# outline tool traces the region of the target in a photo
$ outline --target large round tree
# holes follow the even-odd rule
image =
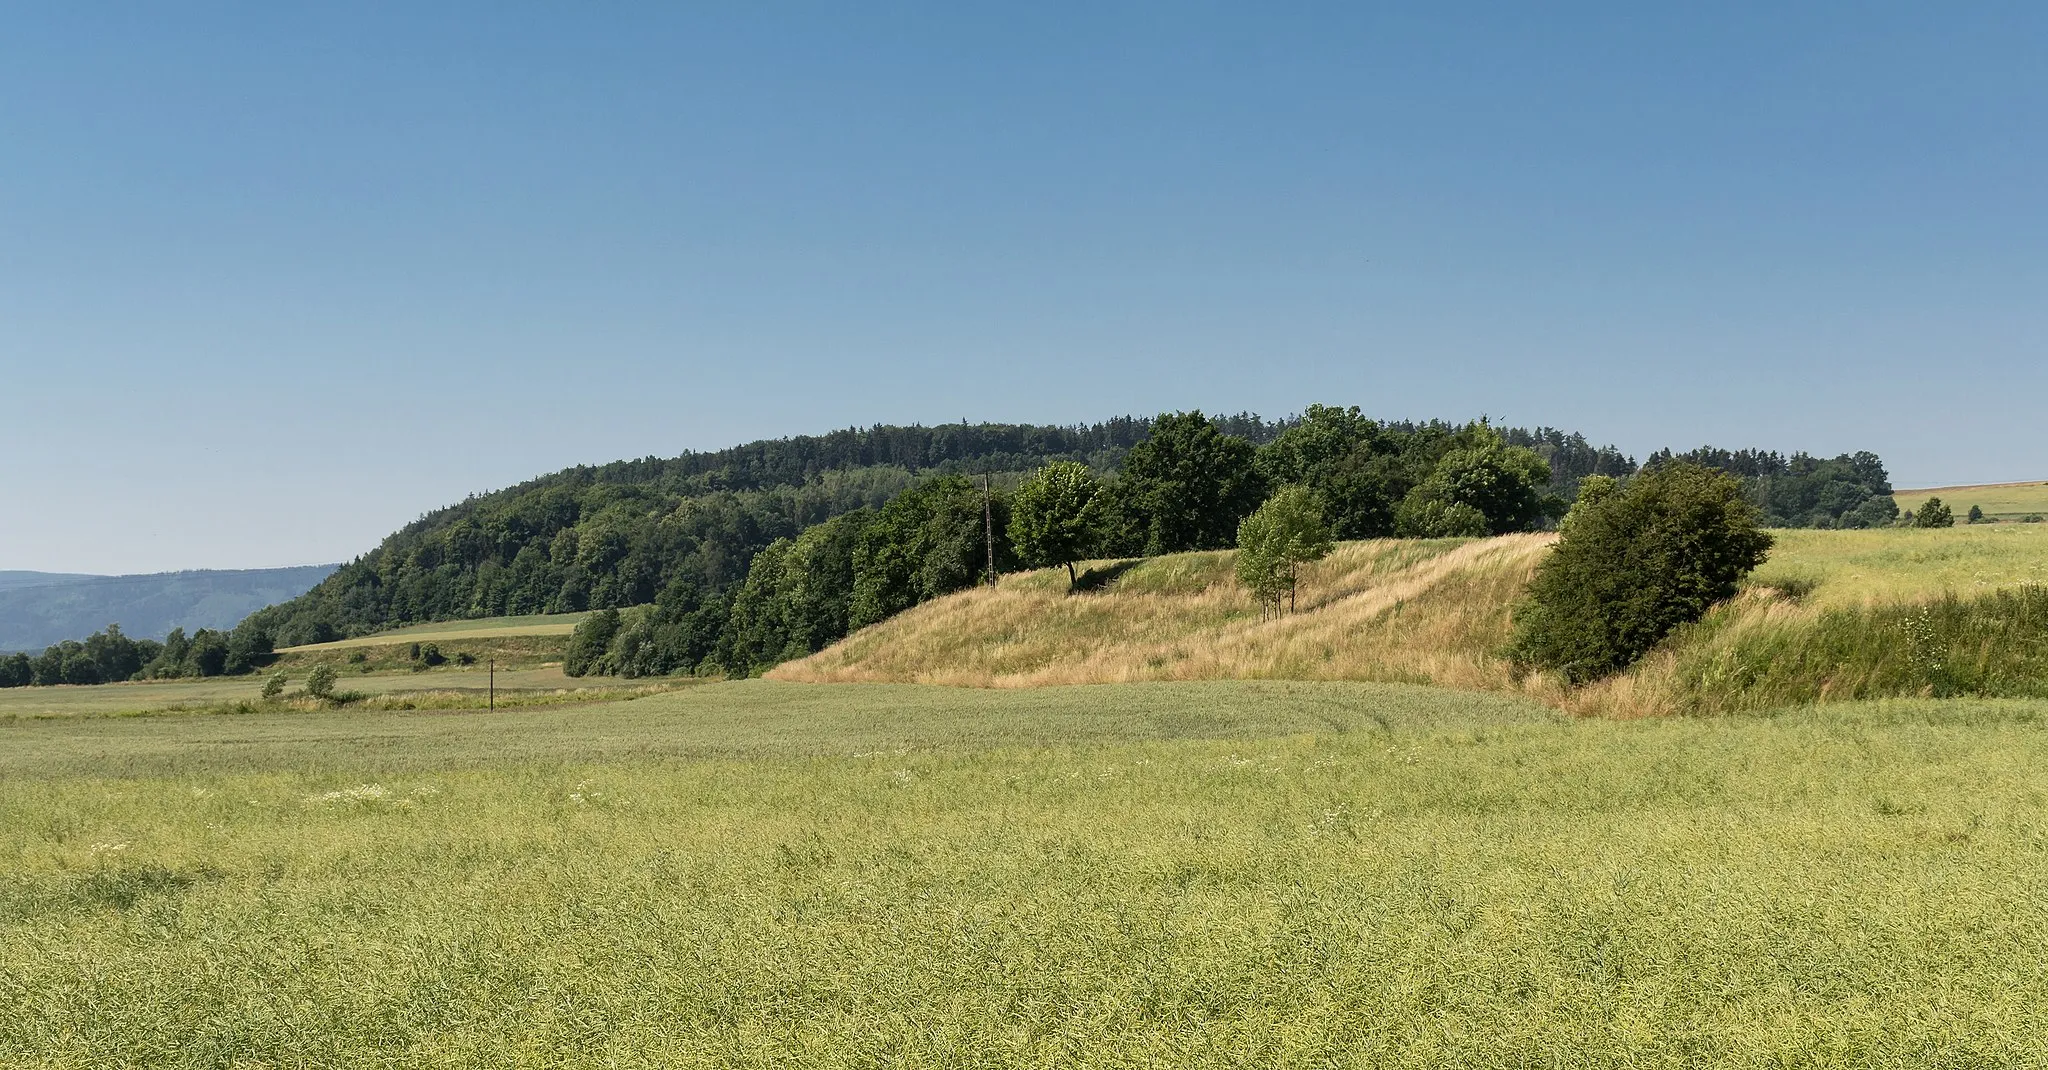
[[[1715,470],[1681,462],[1665,464],[1632,478],[1617,491],[1603,485],[1574,506],[1555,550],[1541,566],[1517,615],[1514,649],[1520,660],[1557,672],[1573,682],[1585,682],[1625,668],[1681,625],[1702,618],[1713,605],[1733,596],[1742,577],[1764,561],[1772,542],[1738,480]]]
[[[1045,466],[1018,487],[1013,498],[1009,532],[1013,545],[1026,563],[1039,567],[1065,566],[1069,572],[1070,590],[1078,584],[1074,564],[1090,555],[1097,544],[1101,487],[1086,464],[1072,461],[1056,461]]]

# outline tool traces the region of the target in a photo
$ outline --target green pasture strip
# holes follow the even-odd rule
[[[426,623],[344,640],[286,648],[279,653],[304,653],[400,643],[516,636],[568,635],[588,613],[529,615]]]
[[[430,641],[443,663],[432,671],[460,668],[482,667],[494,661],[501,670],[512,668],[529,669],[561,664],[567,635],[518,635],[480,634],[473,638],[444,638]],[[343,674],[370,672],[407,672],[427,667],[413,655],[416,647],[424,655],[426,643],[401,641],[342,647],[305,647],[288,649],[277,656],[273,667],[303,673],[316,664],[329,664]],[[461,664],[465,654],[472,665]]]
[[[750,684],[718,685],[617,706],[526,714],[35,722],[0,727],[0,1065],[44,1067],[298,1065],[409,1067],[1134,1066],[2037,1066],[2048,999],[2048,703],[1976,701],[1851,704],[1752,718],[1573,723],[1511,700],[1413,688],[1291,684],[1150,685],[1013,692]]]
[[[1894,496],[1901,509],[1915,509],[1931,497],[1940,497],[1952,510],[1960,524],[1971,505],[1978,505],[1990,517],[1998,519],[2016,519],[2028,515],[2048,515],[2048,480],[2016,483],[1960,486],[1897,491]]]
[[[1965,596],[2018,585],[2048,583],[2048,524],[1963,526],[1945,529],[1775,530],[1771,557],[1750,579],[1752,585],[1772,585],[1789,581],[1812,584],[1808,602],[1823,606],[1853,606],[1875,601],[1921,601],[1953,593]]]
[[[262,672],[248,676],[96,685],[0,689],[0,721],[12,717],[47,717],[149,712],[181,708],[198,708],[258,699],[270,672]],[[489,670],[483,667],[458,668],[452,666],[420,672],[394,672],[365,675],[342,675],[337,689],[378,695],[419,691],[487,691],[491,685]],[[615,680],[571,680],[557,667],[497,670],[496,687],[503,692],[584,687],[595,683],[614,688],[623,682]],[[305,672],[286,671],[293,688],[303,687]]]
[[[352,710],[321,714],[281,713],[219,718],[0,722],[0,777],[151,776],[319,771],[352,775],[523,762],[599,762],[643,758],[810,758],[879,751],[1055,745],[1179,738],[1254,738],[1310,732],[1373,730],[1397,722],[1474,724],[1553,719],[1554,712],[1522,700],[1401,685],[1242,682],[1076,687],[1002,691],[897,685],[829,686],[749,681],[709,684],[626,703],[463,714]]]

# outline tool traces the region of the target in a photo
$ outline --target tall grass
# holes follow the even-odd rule
[[[804,682],[894,681],[1008,687],[1087,683],[1244,678],[1345,679],[1483,686],[1507,681],[1508,668],[1487,652],[1506,636],[1507,609],[1548,541],[1540,535],[1488,540],[1372,541],[1346,544],[1304,572],[1299,613],[1267,617],[1233,578],[1230,553],[1173,555],[1136,564],[1102,591],[1068,595],[1062,576],[1041,573],[1009,578],[996,590],[981,589],[927,603],[807,659],[779,667],[770,678]]]
[[[1803,703],[1898,695],[2048,697],[2048,588],[2031,585],[1962,597],[1951,593],[1930,601],[1830,609],[1811,615],[1784,616],[1754,615],[1747,622],[1727,613],[1701,627],[1701,633],[1678,645],[1668,671],[1703,710],[1761,709]]]
[[[1068,595],[1062,573],[1008,577],[1000,589],[969,592],[922,606],[770,674],[777,679],[811,682],[896,681],[1003,687],[1161,680],[1272,678],[1410,682],[1527,695],[1576,713],[1619,717],[1761,709],[1787,703],[1887,696],[2041,694],[2048,665],[2038,646],[2039,589],[2048,572],[2048,528],[2029,526],[1945,530],[1788,532],[1741,597],[1680,632],[1630,671],[1582,688],[1518,668],[1502,657],[1515,605],[1550,542],[1542,535],[1471,541],[1350,543],[1308,573],[1303,611],[1269,620],[1231,580],[1229,553],[1189,554],[1096,568],[1108,580],[1099,589]]]
[[[476,716],[313,714],[222,729],[218,719],[39,722],[5,726],[0,788],[0,1065],[36,1067],[1503,1066],[2031,1066],[2048,1029],[2048,823],[2040,801],[2048,738],[2042,703],[1897,703],[1728,721],[1566,721],[1510,699],[1397,687],[1222,683],[1020,691],[752,685],[705,687],[613,707]],[[144,775],[114,776],[127,741],[153,741],[160,759]],[[439,743],[393,745],[400,724],[416,725]],[[521,733],[560,740],[560,752],[520,748]],[[1182,735],[1197,717],[1226,739]]]

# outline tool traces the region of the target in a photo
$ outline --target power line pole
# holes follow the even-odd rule
[[[994,589],[997,585],[997,575],[994,554],[992,511],[992,491],[990,474],[984,473],[984,503],[988,585]]]

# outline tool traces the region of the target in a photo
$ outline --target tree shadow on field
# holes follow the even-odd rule
[[[1098,591],[1111,585],[1125,573],[1143,562],[1143,558],[1119,561],[1100,567],[1091,567],[1083,571],[1075,582],[1074,591],[1078,593]]]

